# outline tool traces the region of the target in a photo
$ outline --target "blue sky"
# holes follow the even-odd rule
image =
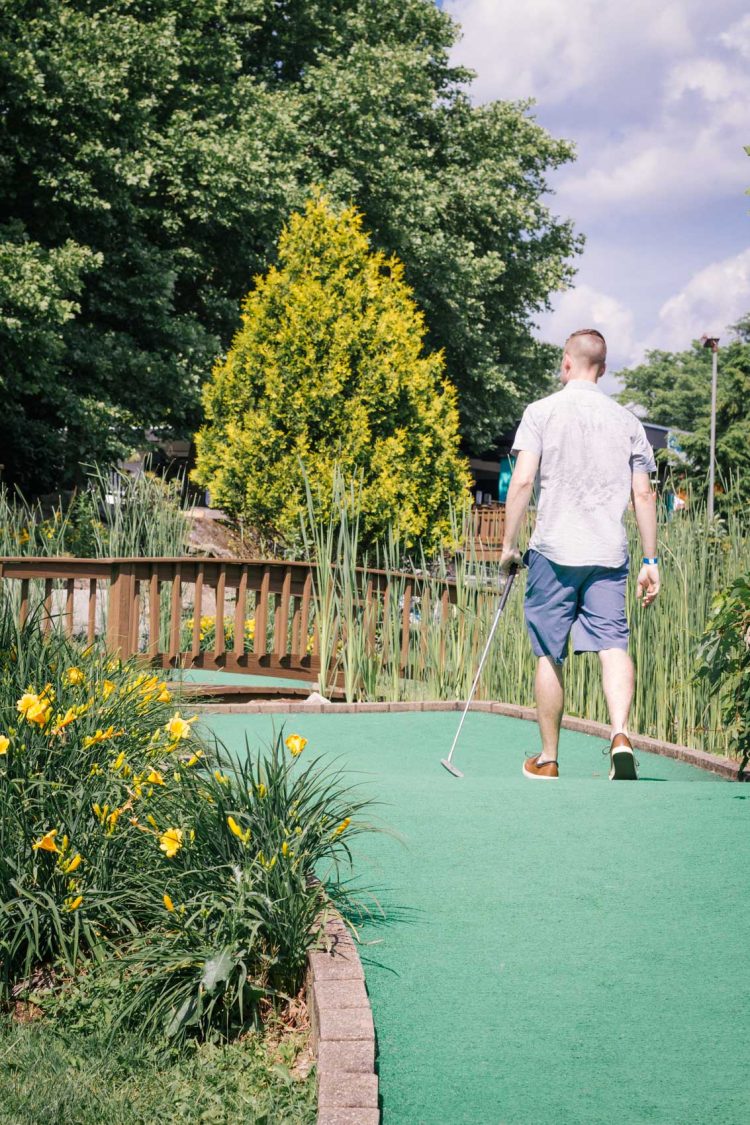
[[[727,327],[750,310],[750,159],[743,148],[750,143],[750,16],[746,0],[665,0],[443,0],[442,7],[461,23],[463,34],[453,57],[479,75],[471,90],[475,101],[535,97],[535,118],[555,135],[574,141],[578,159],[551,177],[553,212],[572,219],[587,239],[573,290],[555,296],[553,312],[540,318],[540,336],[560,343],[569,332],[581,326],[599,327],[608,338],[610,372],[639,361],[649,347],[680,351],[704,331],[727,338]],[[605,389],[614,390],[617,382],[608,375]]]

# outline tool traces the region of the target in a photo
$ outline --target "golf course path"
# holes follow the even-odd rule
[[[660,1123],[664,1125],[743,1125],[750,1120],[750,974],[750,903],[747,846],[750,835],[750,786],[725,782],[685,764],[639,752],[641,781],[610,784],[602,740],[563,731],[560,782],[531,782],[521,777],[522,757],[538,748],[535,724],[482,713],[469,714],[455,758],[466,778],[455,779],[439,766],[456,730],[456,713],[369,713],[364,714],[214,715],[204,721],[235,752],[268,744],[274,728],[302,734],[310,741],[304,755],[339,759],[359,789],[379,802],[373,815],[392,831],[356,840],[357,880],[381,906],[363,927],[361,954],[375,1016],[383,1125],[536,1125]]]

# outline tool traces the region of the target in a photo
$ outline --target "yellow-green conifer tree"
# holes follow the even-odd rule
[[[446,533],[450,504],[461,507],[469,482],[466,461],[460,456],[456,391],[445,375],[442,353],[424,354],[425,324],[397,259],[371,250],[359,213],[352,207],[336,214],[326,196],[316,195],[301,214],[293,214],[279,241],[279,264],[260,277],[243,303],[242,324],[226,357],[217,362],[204,392],[205,422],[197,436],[196,480],[210,489],[213,501],[235,516],[241,516],[262,532],[292,542],[298,538],[305,495],[302,462],[323,518],[327,518],[336,463],[346,477],[361,481],[362,540],[370,543],[392,525],[403,543],[434,542]]]

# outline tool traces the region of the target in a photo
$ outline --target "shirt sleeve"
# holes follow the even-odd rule
[[[647,438],[642,424],[638,422],[634,431],[632,439],[631,462],[631,472],[637,472],[652,473],[656,471],[656,466],[652,448]]]
[[[524,410],[521,422],[516,433],[513,444],[512,452],[526,451],[541,455],[542,451],[542,435],[540,426],[531,405]]]

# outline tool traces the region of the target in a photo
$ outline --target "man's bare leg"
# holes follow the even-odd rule
[[[603,688],[609,712],[613,736],[618,733],[628,733],[628,720],[634,689],[634,670],[632,661],[627,651],[613,648],[599,652],[603,678]]]
[[[538,657],[535,678],[535,692],[539,725],[542,742],[542,751],[540,756],[543,761],[557,761],[559,736],[563,711],[563,674],[562,665],[558,665],[548,656]]]

